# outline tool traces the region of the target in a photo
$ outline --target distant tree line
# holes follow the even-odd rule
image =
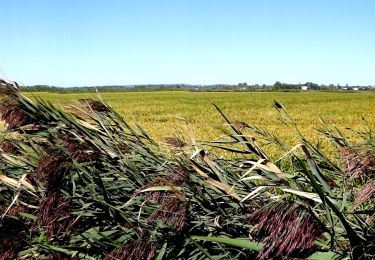
[[[109,92],[130,91],[134,92],[139,91],[183,91],[300,91],[302,86],[306,86],[308,90],[324,90],[328,91],[343,90],[375,90],[374,86],[348,86],[347,84],[344,86],[336,85],[332,84],[328,85],[321,84],[321,85],[311,82],[307,82],[303,84],[297,84],[283,83],[277,80],[273,85],[259,84],[255,84],[251,85],[244,82],[236,84],[223,84],[201,85],[179,84],[159,84],[137,85],[119,85],[97,86],[67,87],[66,88],[46,85],[23,86],[22,91],[41,92],[72,93],[77,92],[94,92],[97,90],[100,92]]]
[[[272,86],[272,90],[300,90],[301,88],[301,86],[305,86],[309,89],[314,90],[318,90],[326,88],[325,86],[316,84],[317,83],[310,82],[306,82],[306,83],[302,85],[300,84],[296,84],[282,83],[279,81],[278,81]]]

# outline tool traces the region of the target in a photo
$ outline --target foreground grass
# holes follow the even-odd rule
[[[272,105],[273,99],[283,103],[299,126],[301,131],[307,138],[316,140],[320,138],[319,134],[313,129],[319,127],[319,116],[328,121],[332,120],[338,127],[343,128],[347,127],[358,128],[366,124],[361,116],[365,118],[370,128],[375,128],[375,93],[327,93],[323,92],[289,93],[260,93],[218,92],[214,93],[192,92],[138,92],[134,93],[120,92],[117,93],[103,93],[102,96],[114,109],[127,118],[134,116],[155,140],[161,140],[162,137],[175,135],[176,130],[186,131],[185,124],[180,118],[184,118],[192,127],[197,138],[201,140],[212,140],[220,135],[220,128],[224,126],[223,122],[210,103],[211,101],[220,106],[229,118],[234,121],[243,121],[252,125],[267,128],[292,145],[297,142],[295,132],[280,122],[276,112]],[[30,97],[35,95],[61,106],[74,103],[81,98],[95,98],[97,94],[59,94],[43,93],[25,93]]]

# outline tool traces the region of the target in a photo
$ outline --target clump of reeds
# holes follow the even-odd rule
[[[245,258],[257,254],[259,259],[269,258],[346,256],[354,259],[373,256],[374,234],[374,210],[371,201],[374,197],[373,163],[374,151],[370,146],[346,146],[340,150],[342,155],[341,164],[328,159],[320,149],[304,138],[281,104],[275,103],[276,108],[296,132],[301,143],[292,149],[273,135],[242,122],[232,123],[218,107],[214,105],[229,126],[222,140],[189,146],[185,138],[167,137],[162,140],[172,151],[167,151],[156,142],[136,123],[134,127],[102,101],[80,99],[82,116],[76,116],[37,98],[34,103],[22,96],[16,84],[1,81],[0,94],[5,102],[1,103],[0,116],[17,135],[17,141],[7,137],[0,144],[0,233],[8,235],[0,238],[0,259],[18,258],[73,259],[164,259]],[[273,160],[262,147],[260,140],[271,140],[285,150],[279,159]],[[232,154],[228,157],[215,155],[218,148]],[[241,132],[245,129],[255,130],[250,139]],[[215,147],[210,154],[202,148]],[[177,148],[183,148],[183,153],[176,153]]]

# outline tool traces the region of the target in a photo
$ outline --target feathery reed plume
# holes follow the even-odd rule
[[[43,183],[46,183],[48,190],[57,190],[60,186],[63,178],[67,175],[70,170],[72,163],[71,159],[65,154],[60,150],[56,150],[51,152],[48,154],[43,156],[39,159],[38,164],[33,173],[33,177],[34,177]]]
[[[6,153],[18,155],[20,154],[18,148],[11,142],[7,140],[4,140],[0,141],[0,151],[2,151]]]
[[[358,147],[353,148],[351,147],[343,147],[338,149],[341,155],[341,164],[345,173],[352,179],[361,179],[363,180],[369,178],[374,175],[375,159],[375,150]]]
[[[7,217],[0,219],[0,259],[8,260],[13,259],[17,259],[17,255],[20,250],[25,246],[26,242],[21,234],[25,227],[18,221],[11,217]]]
[[[235,120],[234,125],[238,130],[242,130],[246,128],[250,128],[250,127],[247,123],[240,121],[236,121]]]
[[[26,210],[26,207],[22,205],[17,205],[11,208],[10,209],[7,213],[8,216],[16,216],[19,215],[17,214]]]
[[[20,246],[16,241],[18,240],[15,238],[11,239],[7,239],[1,240],[0,238],[0,259],[5,260],[17,259],[17,255],[20,250]]]
[[[138,189],[134,192],[134,195],[140,195],[142,191],[148,188],[160,186],[173,186],[173,183],[170,181],[162,177],[156,177],[154,180]],[[159,203],[163,198],[166,192],[162,191],[154,191],[152,192],[147,192],[146,194],[146,198],[156,203]]]
[[[178,166],[169,174],[171,181],[175,186],[181,186],[186,183],[186,182],[189,178],[189,172],[187,168],[181,165]]]
[[[151,213],[147,220],[150,221],[159,220],[175,229],[179,231],[182,230],[186,223],[186,210],[187,212],[186,203],[184,200],[185,196],[182,192],[176,189],[177,190],[165,191],[153,191],[147,192],[146,197],[149,201],[157,205],[157,209]],[[160,177],[157,177],[154,181],[144,186],[139,190],[135,193],[138,194],[142,190],[153,187],[162,186],[166,186],[175,187],[177,186],[173,179],[170,181]]]
[[[163,140],[164,144],[165,142],[166,144],[176,148],[181,148],[187,146],[187,143],[180,139],[176,137],[164,137]]]
[[[251,234],[260,240],[264,239],[265,245],[258,257],[260,259],[267,259],[272,256],[285,256],[294,253],[302,254],[313,248],[313,243],[323,232],[321,224],[308,212],[305,211],[301,206],[291,203],[282,202],[265,208],[254,213],[250,218],[251,223],[256,224]]]
[[[134,192],[134,195],[138,195],[140,194],[142,190],[153,187],[163,186],[176,187],[176,188],[180,186],[173,178],[170,178],[169,180],[164,177],[156,177],[154,180],[138,189]],[[147,192],[146,197],[148,199],[156,203],[160,203],[165,197],[165,196],[172,195],[177,196],[175,197],[181,198],[184,196],[181,191],[177,189],[172,189],[174,190],[162,191],[153,191]],[[181,180],[177,180],[180,182],[181,184]]]
[[[79,140],[75,140],[69,136],[65,136],[62,138],[62,142],[65,148],[66,148],[73,158],[79,162],[94,161],[99,158],[99,153],[94,151],[85,143],[80,142]]]
[[[117,146],[116,147],[121,153],[126,154],[130,153],[131,151],[131,149],[128,144],[124,143],[119,143],[115,145]]]
[[[15,129],[15,128],[29,124],[33,122],[31,118],[25,111],[20,108],[18,102],[15,100],[8,97],[2,99],[0,105],[0,117],[6,124],[9,129]]]
[[[107,106],[101,102],[93,99],[79,99],[80,104],[89,108],[95,112],[102,113],[104,113],[109,111]]]
[[[19,91],[19,87],[17,83],[15,82],[8,82],[4,80],[0,79],[0,95],[11,96],[15,96]]]
[[[76,257],[68,256],[61,253],[55,253],[54,255],[50,254],[46,257],[46,260],[73,260],[71,259],[75,260],[79,258]]]
[[[370,200],[374,200],[375,198],[375,184],[372,182],[368,182],[370,183],[366,183],[356,194],[355,197],[355,201],[353,207],[356,208],[360,206],[363,203]]]
[[[20,108],[18,103],[16,100],[17,95],[19,91],[19,85],[15,82],[10,83],[0,79],[0,119],[4,121],[7,125],[9,129],[13,129],[31,123],[32,121],[29,115],[25,111]]]
[[[104,258],[104,260],[138,260],[142,259],[145,260],[149,260],[154,259],[156,255],[157,247],[144,239],[139,239],[135,240],[126,242],[122,248],[121,249],[117,249],[113,251]]]
[[[147,221],[159,220],[178,231],[181,231],[184,227],[186,223],[186,203],[182,201],[175,197],[164,197],[158,206],[158,207],[147,219]]]
[[[70,217],[69,200],[63,197],[61,193],[54,191],[52,192],[47,192],[43,198],[41,202],[40,206],[36,213],[37,217],[33,224],[33,229],[40,228],[40,227],[44,229],[47,236],[51,237],[54,236],[61,236],[65,235],[71,226],[74,220]]]

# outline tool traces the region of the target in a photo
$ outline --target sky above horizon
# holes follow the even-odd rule
[[[375,85],[374,71],[375,65],[375,1],[369,0],[286,0],[282,1],[272,0],[258,1],[234,0],[230,1],[218,0],[139,0],[135,1],[93,0],[38,1],[16,0],[12,1],[0,0],[1,17],[0,34],[0,78],[6,77],[26,85],[43,84],[68,87],[73,86],[153,84],[185,83],[190,84],[236,84],[240,82],[251,84],[272,84],[276,81],[291,83],[315,82],[321,84]]]

